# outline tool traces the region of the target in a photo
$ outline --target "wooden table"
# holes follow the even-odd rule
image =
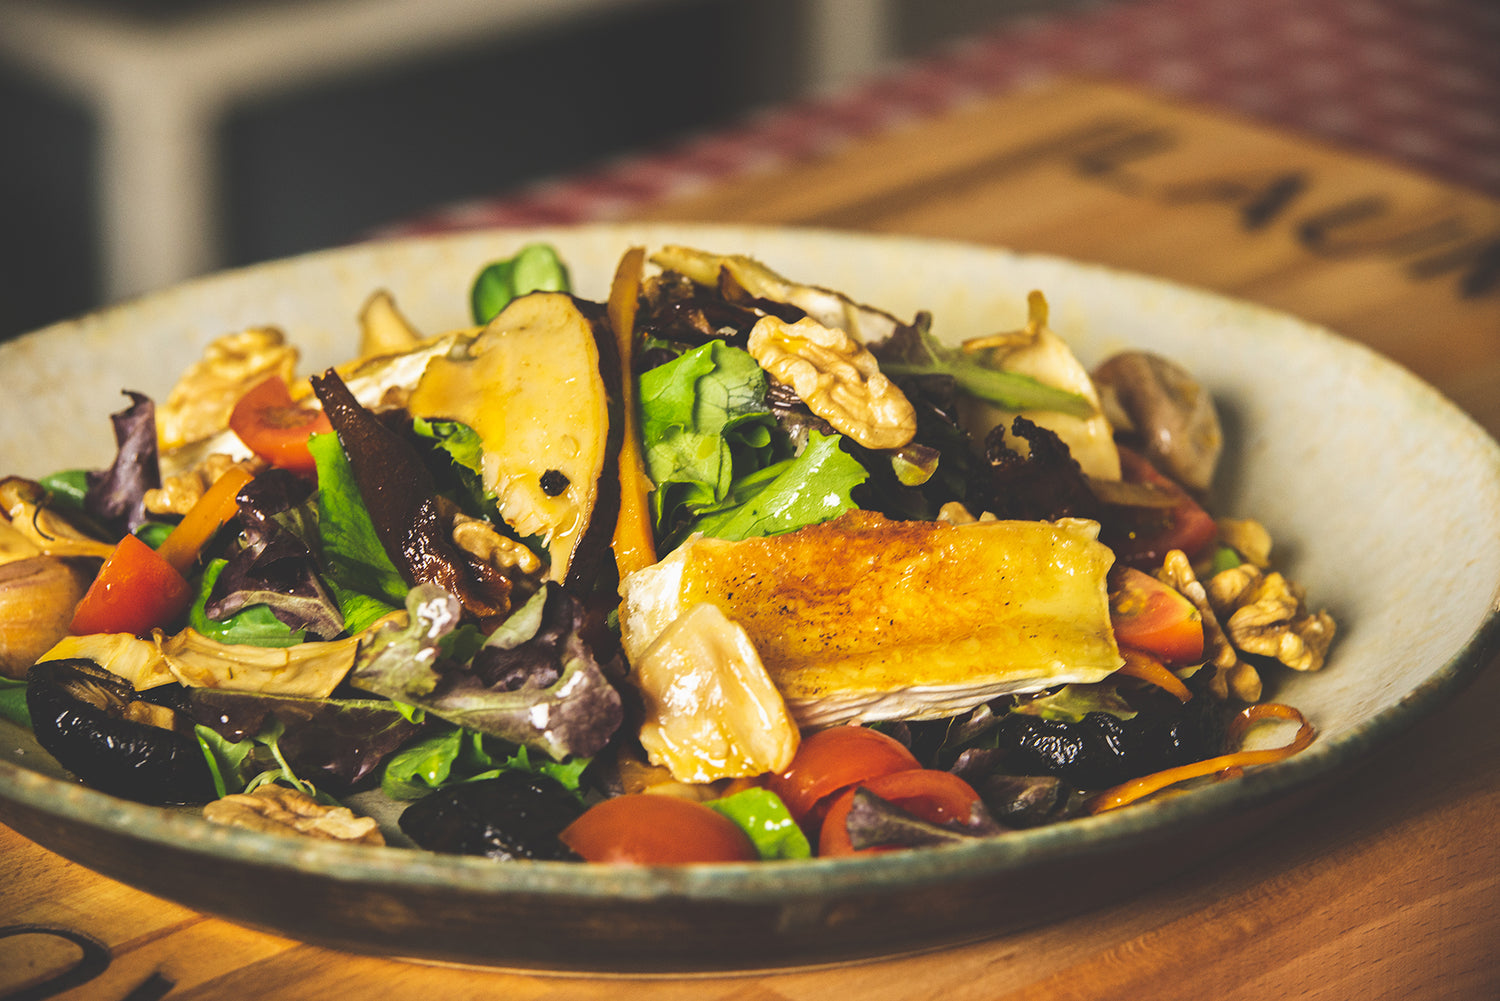
[[[194,998],[709,998],[762,1001],[824,997],[994,999],[1475,998],[1500,996],[1500,736],[1500,671],[1489,670],[1448,710],[1405,733],[1317,803],[1236,850],[1116,907],[994,941],[927,955],[820,971],[670,981],[579,979],[431,967],[330,952],[207,918],[93,874],[0,827],[7,877],[0,885],[0,924],[71,928],[104,944],[112,958],[101,974],[60,998]],[[645,218],[803,224],[942,236],[1049,252],[1161,275],[1285,309],[1375,346],[1433,382],[1493,432],[1500,431],[1500,202],[1247,124],[1112,88],[1081,83],[979,103],[772,174],[744,179],[638,213]],[[19,993],[75,962],[79,948],[57,938],[25,933],[0,940],[0,997],[49,996]]]

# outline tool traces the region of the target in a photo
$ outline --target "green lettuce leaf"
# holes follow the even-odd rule
[[[571,291],[571,283],[569,271],[552,246],[544,243],[531,243],[523,247],[514,257],[492,262],[477,275],[470,291],[471,312],[475,323],[486,324],[515,298],[533,291]]]
[[[37,482],[48,491],[48,504],[72,512],[80,513],[84,511],[88,485],[88,470],[72,469],[57,472],[44,477]]]
[[[947,347],[931,334],[928,328],[930,317],[922,315],[914,325],[898,327],[891,337],[871,348],[879,363],[881,372],[890,377],[950,376],[966,394],[1011,411],[1042,410],[1086,418],[1094,415],[1094,407],[1080,395],[1045,384],[1029,376],[996,368],[986,363],[981,355]]]
[[[736,478],[764,466],[775,458],[772,450],[774,417],[765,403],[766,376],[749,353],[713,340],[643,374],[640,381],[641,431],[646,447],[646,467],[657,488],[652,496],[653,519],[660,534],[675,522],[724,503]]]
[[[433,420],[417,417],[413,419],[412,429],[419,438],[428,440],[434,452],[447,460],[444,469],[435,469],[434,473],[440,483],[455,487],[463,496],[457,500],[473,513],[483,513],[498,523],[498,517],[495,513],[495,497],[484,489],[482,471],[483,443],[478,433],[466,424],[457,421]]]
[[[297,645],[307,638],[304,630],[293,630],[279,620],[266,604],[251,604],[223,621],[211,619],[204,609],[220,575],[228,561],[222,558],[213,560],[206,566],[199,582],[197,595],[189,611],[189,625],[200,634],[222,643],[251,645],[265,647],[287,647]]]
[[[779,534],[827,521],[856,506],[849,492],[867,479],[867,469],[840,447],[842,437],[810,431],[807,446],[798,457],[762,470],[738,484],[729,503],[695,520],[680,534],[683,539],[693,531],[731,541]]]
[[[313,435],[308,444],[317,465],[319,525],[326,581],[344,614],[346,630],[354,634],[404,604],[408,587],[381,544],[336,434]]]
[[[23,679],[13,679],[0,677],[0,717],[30,729],[31,721],[26,698],[27,682]]]
[[[253,760],[257,745],[254,739],[230,740],[211,728],[199,723],[194,726],[195,735],[212,777],[216,793],[220,797],[241,792],[245,789],[246,779],[243,773],[248,767],[247,762]]]
[[[548,582],[490,635],[467,663],[456,660],[448,637],[459,627],[460,607],[456,598],[435,584],[423,583],[412,589],[407,598],[408,626],[383,626],[362,648],[348,680],[352,686],[422,709],[451,723],[518,745],[529,745],[560,762],[572,757],[589,757],[603,748],[624,719],[621,698],[604,674],[582,632],[586,620],[581,604],[554,582]]]
[[[1078,723],[1090,712],[1105,712],[1123,720],[1133,719],[1138,714],[1118,691],[1114,683],[1107,681],[1086,685],[1069,685],[1025,699],[1011,711],[1049,720]]]
[[[492,778],[506,771],[517,770],[550,776],[571,791],[578,792],[583,772],[593,760],[588,757],[573,757],[559,763],[544,755],[534,761],[525,746],[516,746],[461,727],[449,726],[416,741],[390,757],[385,763],[380,785],[387,796],[400,800],[419,799],[439,789],[458,783]]]
[[[385,763],[381,777],[381,789],[388,797],[400,800],[418,799],[448,784],[463,747],[465,731],[457,727],[447,727],[440,731],[423,737],[392,755]]]

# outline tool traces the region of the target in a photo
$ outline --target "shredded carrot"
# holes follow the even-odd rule
[[[1120,652],[1125,662],[1115,673],[1133,677],[1162,688],[1183,702],[1189,701],[1192,697],[1192,693],[1183,682],[1158,660],[1139,650],[1128,648],[1121,648]]]
[[[644,247],[632,247],[622,256],[612,283],[607,308],[617,342],[622,380],[622,409],[624,417],[624,432],[619,455],[620,507],[613,539],[613,548],[620,578],[655,563],[656,556],[647,500],[651,487],[645,468],[640,445],[639,419],[636,410],[634,371],[634,327],[644,262]]]
[[[189,510],[182,520],[169,534],[157,550],[157,554],[185,576],[202,549],[223,524],[235,515],[237,510],[236,497],[240,489],[253,478],[242,466],[230,466]]]
[[[1283,760],[1305,749],[1315,738],[1315,729],[1297,709],[1278,703],[1262,703],[1245,708],[1231,721],[1227,735],[1231,746],[1238,746],[1250,728],[1261,721],[1274,718],[1296,722],[1299,728],[1292,741],[1281,748],[1258,750],[1239,750],[1195,763],[1171,768],[1134,779],[1097,794],[1088,801],[1087,810],[1094,814],[1124,806],[1176,783],[1224,772],[1235,774],[1243,768]]]

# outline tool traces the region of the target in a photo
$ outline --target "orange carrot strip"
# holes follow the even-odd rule
[[[626,251],[619,264],[611,286],[607,310],[616,337],[622,377],[622,408],[625,422],[623,439],[619,455],[620,507],[613,539],[613,545],[619,576],[623,577],[657,562],[647,500],[652,484],[646,472],[641,449],[639,419],[636,409],[634,365],[634,327],[644,262],[644,248],[634,247]]]
[[[185,576],[203,547],[220,527],[236,514],[236,497],[239,491],[253,476],[242,467],[233,465],[215,482],[193,506],[157,549],[157,553],[180,573]]]
[[[1132,648],[1122,647],[1119,651],[1126,662],[1115,673],[1133,677],[1162,688],[1183,702],[1189,701],[1192,697],[1192,693],[1183,682],[1158,660],[1143,652]]]
[[[1123,806],[1177,783],[1231,769],[1236,769],[1283,760],[1303,750],[1312,743],[1316,734],[1314,728],[1297,709],[1278,703],[1263,703],[1247,707],[1232,720],[1228,730],[1228,738],[1232,744],[1238,744],[1251,726],[1267,718],[1277,718],[1298,722],[1299,729],[1291,742],[1280,748],[1260,750],[1241,750],[1190,764],[1167,769],[1134,779],[1097,794],[1088,801],[1087,808],[1092,815]]]

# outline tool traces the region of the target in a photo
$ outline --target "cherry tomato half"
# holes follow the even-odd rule
[[[1140,650],[1153,655],[1168,665],[1181,666],[1197,663],[1202,660],[1204,645],[1202,615],[1189,599],[1165,583],[1146,573],[1130,567],[1118,567],[1111,573],[1109,584],[1110,617],[1118,645]]]
[[[1129,482],[1149,483],[1161,488],[1172,498],[1172,504],[1161,524],[1129,533],[1128,537],[1106,539],[1122,563],[1137,566],[1158,566],[1169,550],[1180,549],[1191,559],[1198,557],[1217,536],[1217,527],[1211,515],[1177,483],[1157,470],[1147,458],[1122,446],[1119,450],[1123,479]]]
[[[784,772],[766,777],[765,785],[782,799],[794,819],[806,829],[810,826],[804,822],[821,800],[850,785],[882,775],[921,767],[914,755],[899,741],[878,731],[859,726],[839,726],[804,736],[790,766]]]
[[[926,821],[937,824],[968,821],[974,805],[980,802],[978,793],[962,779],[944,770],[915,769],[880,776],[858,784],[836,796],[823,822],[819,840],[819,856],[839,856],[859,853],[892,850],[883,846],[855,849],[846,826],[856,789],[863,788]]]
[[[562,842],[587,861],[625,864],[664,865],[709,862],[756,861],[759,855],[749,838],[734,822],[701,803],[663,794],[635,793],[604,800],[591,807],[558,835]]]
[[[286,383],[280,376],[271,376],[249,391],[235,406],[230,417],[230,428],[250,450],[272,465],[302,474],[315,472],[315,463],[307,445],[308,438],[315,433],[325,433],[332,430],[328,417],[319,409],[301,406],[294,402]]]

